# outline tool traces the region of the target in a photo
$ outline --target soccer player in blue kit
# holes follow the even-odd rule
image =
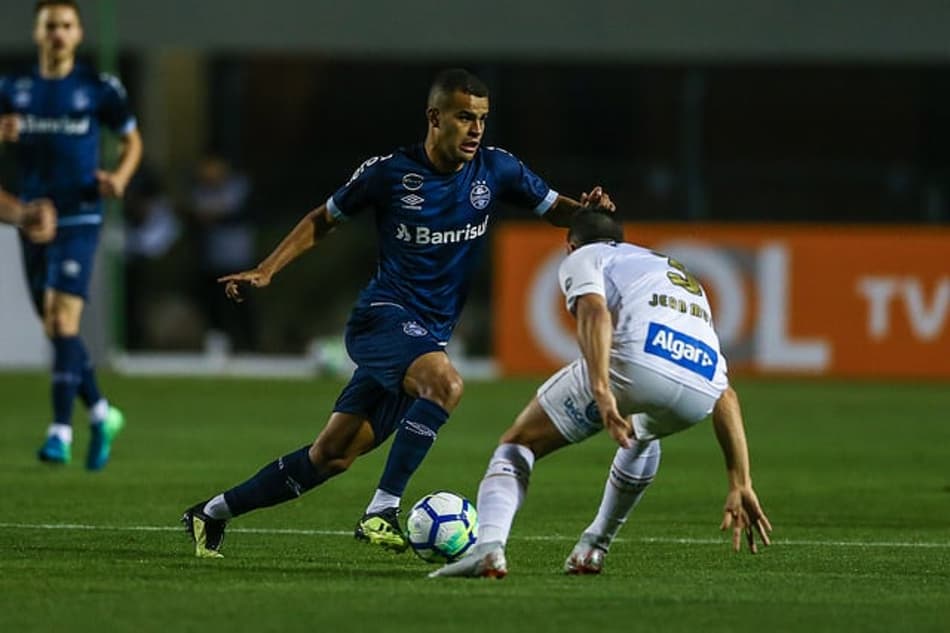
[[[489,110],[488,90],[481,80],[463,69],[441,71],[430,88],[426,112],[428,127],[425,142],[365,161],[345,184],[319,207],[311,211],[257,268],[223,277],[228,295],[239,300],[240,285],[267,286],[275,273],[364,208],[374,210],[378,241],[377,273],[362,292],[346,326],[345,344],[357,368],[336,402],[328,422],[312,445],[302,447],[267,465],[247,481],[186,510],[182,520],[193,539],[198,557],[218,557],[227,520],[254,510],[291,500],[347,469],[355,459],[396,434],[378,487],[354,533],[357,538],[398,552],[408,547],[398,520],[401,495],[461,397],[464,383],[444,350],[459,317],[495,203],[500,200],[532,210],[556,226],[567,226],[572,213],[584,204],[614,205],[598,186],[577,201],[557,193],[513,155],[501,149],[480,146]]]
[[[123,415],[100,394],[93,368],[78,331],[87,294],[102,221],[102,197],[121,197],[142,156],[142,143],[122,85],[114,76],[96,74],[92,69],[76,61],[76,51],[83,34],[78,6],[71,0],[50,0],[36,2],[34,40],[38,50],[38,64],[28,72],[0,78],[0,142],[14,145],[20,174],[20,196],[28,205],[48,198],[59,216],[55,239],[46,245],[22,239],[24,261],[33,301],[53,346],[52,395],[53,421],[38,455],[41,461],[64,464],[71,460],[72,410],[77,392],[90,411],[91,432],[85,467],[99,471],[108,461],[114,437],[124,424]],[[115,169],[109,172],[99,167],[99,133],[101,124],[113,129],[122,139],[123,149]]]

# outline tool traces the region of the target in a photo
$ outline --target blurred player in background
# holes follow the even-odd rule
[[[98,74],[76,60],[76,49],[84,37],[78,7],[72,0],[38,1],[35,7],[34,41],[38,50],[38,64],[27,73],[0,77],[0,142],[15,145],[20,177],[19,196],[28,203],[45,197],[51,200],[59,215],[55,239],[47,245],[22,241],[26,271],[34,303],[53,346],[52,397],[53,421],[38,455],[42,461],[62,464],[71,461],[72,409],[77,391],[90,412],[91,431],[85,466],[91,470],[101,469],[109,459],[112,440],[124,423],[121,413],[100,394],[92,365],[79,333],[81,315],[86,299],[103,216],[101,197],[121,197],[140,160],[143,146],[122,85],[114,76]],[[105,125],[120,135],[124,147],[115,170],[108,171],[99,168],[100,125]]]
[[[314,443],[279,458],[245,482],[187,510],[182,520],[194,539],[197,556],[218,556],[227,520],[250,511],[288,501],[347,469],[357,457],[375,448],[396,433],[377,489],[355,531],[355,537],[400,552],[408,546],[398,521],[400,501],[409,479],[419,466],[462,395],[462,379],[444,350],[461,312],[495,204],[500,200],[531,210],[556,226],[566,226],[572,213],[586,202],[613,205],[599,187],[575,200],[558,194],[508,151],[481,145],[489,109],[488,89],[481,80],[465,70],[453,69],[439,73],[430,89],[426,108],[427,130],[425,142],[365,161],[345,184],[322,205],[309,213],[256,269],[223,277],[228,295],[239,299],[239,286],[266,287],[277,272],[357,213],[370,208],[375,214],[379,249],[377,273],[361,294],[347,324],[345,338],[348,353],[358,366],[337,400],[327,424]]]
[[[593,208],[576,213],[568,233],[568,256],[561,264],[558,277],[570,312],[577,318],[577,334],[582,357],[557,372],[537,390],[537,394],[503,435],[479,487],[477,505],[479,516],[477,544],[469,555],[430,574],[434,576],[504,577],[507,573],[505,547],[514,517],[524,499],[535,460],[572,443],[579,442],[605,429],[620,446],[613,459],[598,514],[580,538],[564,565],[565,572],[573,574],[599,574],[612,540],[656,474],[660,457],[659,438],[689,428],[712,413],[715,432],[725,457],[729,486],[721,529],[733,529],[733,546],[738,552],[744,532],[752,553],[756,552],[755,533],[768,545],[771,527],[752,487],[746,439],[737,395],[728,384],[727,369],[712,322],[710,307],[702,287],[679,262],[635,245],[623,243],[623,228],[610,211]]]

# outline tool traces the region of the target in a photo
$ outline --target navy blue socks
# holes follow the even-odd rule
[[[320,484],[329,478],[329,474],[319,472],[310,461],[308,445],[267,465],[251,478],[225,492],[224,499],[233,516],[238,516],[256,509],[272,506],[295,498]]]
[[[78,394],[83,401],[86,407],[90,409],[100,401],[102,397],[98,387],[92,361],[86,349],[81,340],[77,337],[82,354],[81,369],[81,378],[78,389]]]
[[[86,353],[78,336],[57,336],[52,339],[54,354],[52,382],[52,398],[54,418],[52,422],[59,424],[70,425],[74,400],[81,381]]]
[[[394,438],[378,488],[397,497],[401,497],[411,477],[422,462],[435,440],[439,429],[448,419],[449,413],[432,401],[419,398],[410,406],[401,422]]]

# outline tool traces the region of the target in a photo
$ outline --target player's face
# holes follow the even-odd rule
[[[65,5],[52,5],[42,9],[37,15],[34,36],[34,41],[42,53],[56,59],[67,59],[73,57],[83,35],[78,15],[73,8]]]
[[[458,166],[473,159],[480,145],[489,111],[489,101],[487,97],[477,97],[457,90],[446,99],[443,107],[430,109],[430,120],[435,136],[435,149],[442,160],[451,165]]]

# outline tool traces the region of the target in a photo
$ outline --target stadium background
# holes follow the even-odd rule
[[[121,299],[123,219],[114,208],[85,331],[108,369],[99,373],[103,386],[129,419],[107,470],[91,475],[78,464],[51,470],[34,458],[49,405],[45,344],[20,283],[15,234],[0,226],[0,366],[0,456],[0,631],[367,631],[459,632],[549,630],[737,631],[752,626],[775,631],[946,632],[950,614],[948,329],[948,148],[950,144],[950,4],[944,1],[657,1],[488,0],[475,6],[424,1],[286,2],[83,1],[89,58],[120,69],[145,134],[147,165],[167,193],[181,230],[171,249],[145,267],[143,286],[151,323],[144,349],[122,350],[129,323]],[[314,436],[343,384],[340,375],[317,377],[316,349],[336,353],[345,312],[373,267],[370,223],[339,232],[257,295],[261,335],[258,353],[229,357],[205,330],[200,311],[198,237],[187,203],[194,165],[209,147],[228,154],[254,185],[250,204],[257,256],[265,254],[307,208],[322,201],[367,156],[422,138],[424,90],[436,68],[466,64],[495,89],[488,141],[512,149],[561,191],[576,194],[596,181],[608,188],[630,221],[628,233],[689,260],[714,296],[719,329],[728,336],[749,435],[756,488],[775,527],[773,546],[758,556],[730,555],[728,538],[717,531],[724,488],[722,460],[708,424],[668,439],[659,476],[612,550],[603,577],[579,579],[558,574],[565,555],[595,509],[613,447],[603,435],[543,461],[509,542],[510,576],[502,583],[437,583],[424,578],[429,568],[411,556],[393,557],[353,541],[351,529],[377,482],[387,451],[361,457],[350,472],[295,502],[242,517],[229,529],[224,560],[195,560],[177,521],[182,509]],[[464,321],[466,395],[405,494],[404,504],[443,487],[474,497],[491,448],[538,384],[537,372],[557,361],[570,326],[544,273],[560,247],[560,232],[505,209]],[[31,61],[31,0],[6,0],[0,13],[0,71]],[[501,365],[532,377],[482,381],[468,378]],[[127,375],[172,372],[252,375],[249,379]],[[82,455],[89,432],[77,407],[75,451]],[[274,374],[305,376],[306,380],[265,379]]]
[[[235,368],[221,353],[233,346],[214,333],[199,305],[207,294],[196,283],[202,259],[187,198],[195,166],[209,151],[228,159],[252,184],[244,210],[252,226],[256,260],[265,255],[303,212],[323,201],[364,158],[422,138],[424,91],[435,69],[464,64],[483,76],[494,91],[487,140],[517,153],[556,188],[573,196],[597,182],[611,192],[627,221],[678,222],[687,239],[703,239],[708,223],[783,223],[764,228],[764,238],[781,240],[789,225],[883,227],[882,240],[807,253],[824,261],[863,259],[846,287],[829,285],[806,299],[791,298],[786,323],[770,323],[754,292],[729,354],[744,356],[761,328],[778,331],[791,345],[830,337],[833,355],[836,335],[797,323],[805,313],[827,313],[866,333],[864,348],[869,357],[910,346],[904,366],[923,353],[922,370],[890,373],[950,377],[950,280],[946,274],[950,209],[950,56],[945,40],[950,8],[943,2],[863,2],[860,12],[846,2],[663,2],[486,2],[474,10],[434,2],[256,3],[238,10],[224,1],[194,2],[103,1],[82,3],[87,34],[84,54],[102,67],[118,70],[129,90],[146,143],[146,189],[164,194],[181,224],[165,252],[124,267],[122,211],[113,210],[85,329],[99,359],[124,370]],[[373,238],[368,222],[338,233],[315,254],[288,270],[251,307],[258,335],[242,352],[267,355],[272,371],[294,373],[338,366],[340,328],[357,290],[373,272]],[[499,329],[531,306],[499,309],[498,291],[506,271],[497,250],[481,270],[457,337],[456,355],[499,361]],[[0,348],[3,365],[40,366],[48,352],[14,275],[6,274],[0,288],[5,326]],[[32,62],[30,1],[6,7],[0,29],[0,68],[7,70]],[[867,253],[888,244],[889,237],[911,256],[883,268]],[[748,366],[752,371],[827,373],[827,367],[778,363]],[[789,279],[789,294],[822,278],[819,267]],[[12,232],[2,233],[5,270],[16,265]],[[753,284],[758,268],[739,253],[744,285]],[[933,240],[920,247],[905,226],[924,226]],[[135,293],[146,308],[131,316],[125,300]],[[527,217],[507,208],[498,216],[502,225]],[[702,244],[723,253],[731,248],[725,237]],[[543,371],[553,364],[534,357],[527,365]],[[13,161],[0,157],[6,183]],[[715,304],[721,289],[706,277]],[[502,370],[526,365],[501,359]],[[164,364],[145,352],[163,351]],[[861,340],[836,345],[857,349]]]

